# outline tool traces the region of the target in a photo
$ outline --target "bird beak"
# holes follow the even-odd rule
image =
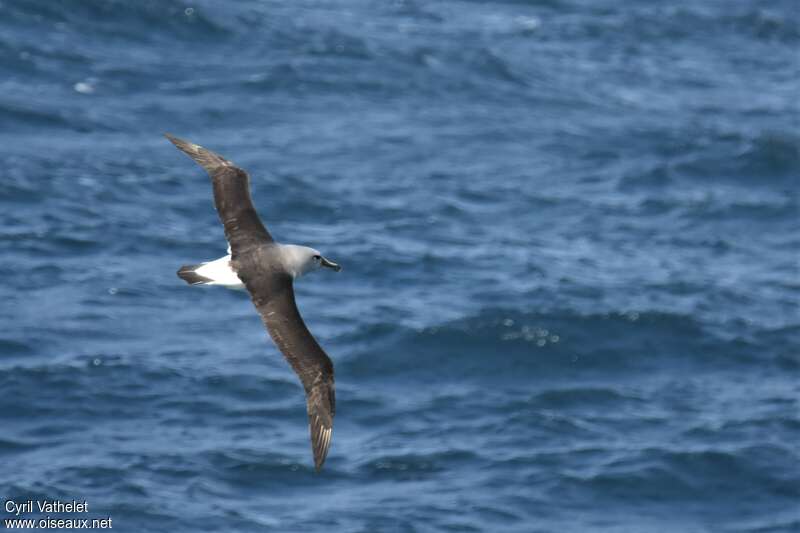
[[[337,272],[341,271],[341,266],[329,260],[324,257],[321,257],[321,266],[330,268]]]

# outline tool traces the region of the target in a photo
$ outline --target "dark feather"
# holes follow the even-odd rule
[[[209,278],[207,278],[196,273],[195,270],[203,265],[184,265],[177,271],[177,275],[182,279],[191,285],[201,284],[213,281]]]
[[[259,218],[252,203],[249,188],[249,177],[247,173],[219,155],[198,145],[180,139],[169,134],[164,134],[173,144],[204,168],[212,179],[215,204],[234,257],[245,250],[261,244],[272,243],[273,239]]]
[[[333,364],[307,328],[297,308],[291,278],[284,273],[267,271],[246,264],[251,261],[257,265],[269,264],[269,260],[263,257],[271,252],[263,249],[244,260],[236,262],[237,273],[242,279],[271,337],[300,379],[306,394],[311,442],[317,471],[322,467],[329,449],[335,411],[335,393]]]

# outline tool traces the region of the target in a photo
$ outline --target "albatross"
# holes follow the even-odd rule
[[[261,221],[251,201],[248,173],[214,152],[166,133],[165,135],[172,143],[206,170],[212,180],[214,201],[229,245],[228,255],[213,261],[181,267],[176,274],[191,285],[212,285],[246,289],[270,336],[298,376],[305,390],[311,443],[316,471],[321,470],[330,446],[335,408],[334,371],[332,362],[307,328],[296,306],[293,283],[296,278],[324,267],[337,271],[341,270],[340,266],[322,256],[320,252],[310,247],[276,242]]]

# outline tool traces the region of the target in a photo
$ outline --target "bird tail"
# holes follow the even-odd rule
[[[196,271],[202,264],[196,265],[183,265],[177,272],[178,277],[179,277],[191,285],[204,284],[213,281],[212,279],[199,275]]]

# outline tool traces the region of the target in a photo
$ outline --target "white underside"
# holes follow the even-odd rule
[[[221,286],[232,289],[244,289],[244,285],[237,275],[230,266],[231,256],[230,254],[213,261],[204,263],[194,271],[199,275],[212,280],[202,284],[212,286]]]

